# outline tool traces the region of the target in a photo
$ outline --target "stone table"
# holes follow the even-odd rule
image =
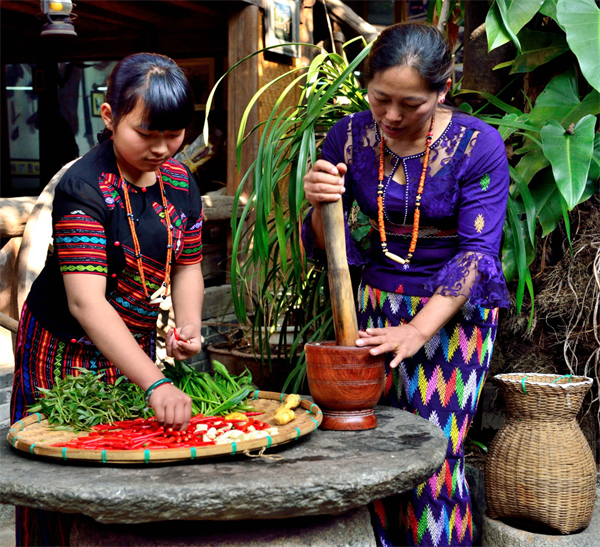
[[[254,521],[258,519],[289,519],[327,515],[339,515],[362,508],[372,501],[411,489],[431,476],[445,458],[447,442],[442,430],[420,417],[390,407],[376,407],[379,426],[372,430],[351,432],[318,430],[296,441],[270,448],[266,454],[280,455],[282,459],[270,459],[263,457],[231,456],[173,464],[122,466],[42,460],[14,450],[6,441],[0,441],[0,503],[31,506],[92,517],[98,523],[131,524],[161,521]],[[0,431],[1,438],[6,439],[7,429]]]

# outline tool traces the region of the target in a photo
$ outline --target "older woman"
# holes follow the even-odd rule
[[[374,520],[381,545],[472,545],[470,494],[464,476],[463,442],[474,415],[489,366],[496,333],[499,307],[508,307],[509,299],[499,259],[499,251],[509,185],[508,167],[503,140],[497,131],[478,119],[442,106],[451,84],[452,54],[448,40],[430,24],[397,24],[384,30],[372,47],[366,66],[370,110],[347,116],[332,127],[323,146],[322,156],[304,176],[305,193],[313,208],[305,220],[303,238],[309,254],[325,247],[320,207],[323,203],[342,199],[347,213],[355,201],[372,223],[368,252],[358,247],[347,232],[348,263],[362,268],[357,303],[360,334],[358,346],[372,346],[371,354],[390,353],[383,402],[406,409],[438,425],[448,437],[447,459],[431,479],[408,494],[374,503]]]

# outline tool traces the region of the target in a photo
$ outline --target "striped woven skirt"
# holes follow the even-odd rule
[[[396,369],[386,368],[386,380],[381,403],[404,409],[430,421],[442,429],[448,440],[446,460],[431,478],[412,491],[374,502],[371,507],[374,525],[380,544],[384,546],[456,546],[469,547],[472,543],[471,508],[469,490],[465,479],[463,443],[476,411],[479,397],[488,372],[497,329],[498,309],[489,309],[471,305],[468,301],[460,310],[415,356],[404,360]],[[430,299],[382,291],[367,285],[360,285],[358,292],[358,304],[357,309],[359,329],[389,327],[408,323]]]
[[[34,404],[39,394],[38,388],[51,389],[56,378],[63,378],[67,375],[78,376],[80,367],[103,373],[103,381],[113,384],[121,373],[92,345],[71,342],[58,338],[42,327],[34,318],[25,303],[22,310],[15,351],[15,369],[11,399],[11,424],[28,414],[27,408]],[[16,546],[43,546],[69,545],[69,534],[72,519],[71,515],[26,507],[16,506]],[[154,331],[137,341],[151,359],[155,360],[155,335]]]

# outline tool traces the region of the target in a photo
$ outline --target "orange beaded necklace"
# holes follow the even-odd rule
[[[165,277],[161,287],[154,293],[150,296],[147,289],[140,245],[136,231],[128,189],[128,184],[123,177],[120,166],[117,164],[119,172],[121,185],[123,189],[126,211],[129,225],[133,241],[135,256],[142,285],[146,299],[152,303],[157,303],[157,300],[166,298],[169,289],[173,244],[173,226],[170,222],[164,186],[160,169],[156,172],[159,184],[162,203],[165,216],[165,222],[168,223],[167,234],[168,238],[167,245],[167,256],[165,270]],[[147,191],[143,187],[142,192]]]
[[[420,215],[420,202],[423,191],[429,159],[430,150],[433,136],[433,132],[435,117],[435,113],[432,117],[430,127],[426,139],[426,146],[424,155],[423,166],[415,201],[415,206],[412,236],[407,257],[403,258],[395,254],[388,251],[387,244],[387,239],[385,230],[383,200],[384,188],[383,182],[384,178],[384,164],[385,148],[383,132],[381,132],[378,182],[377,196],[378,214],[378,225],[380,236],[382,250],[385,256],[396,262],[403,264],[409,264],[415,250],[418,238]]]

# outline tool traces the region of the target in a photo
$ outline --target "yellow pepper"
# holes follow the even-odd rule
[[[229,420],[248,421],[249,419],[246,415],[240,412],[232,412],[234,413],[230,413],[224,417],[227,420]]]

